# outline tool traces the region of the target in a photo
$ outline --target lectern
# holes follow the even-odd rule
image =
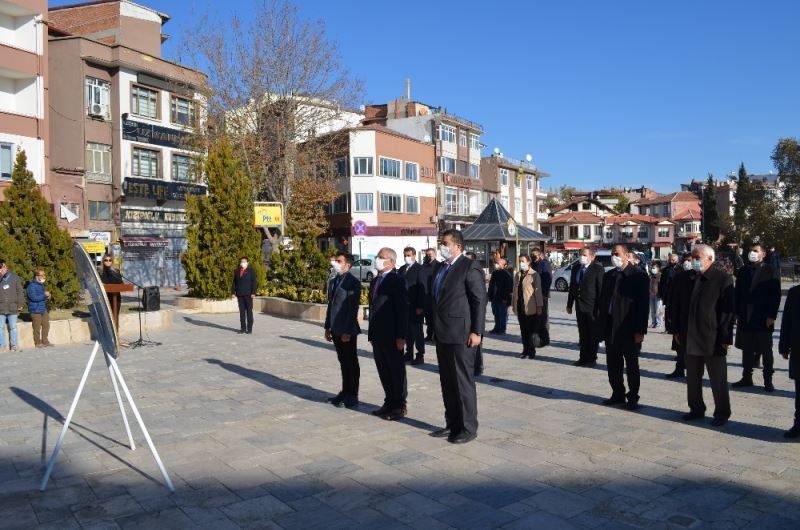
[[[119,329],[119,315],[121,303],[121,293],[126,292],[132,292],[134,289],[134,285],[124,283],[114,284],[104,283],[103,285],[108,297],[109,303],[111,305],[113,320],[118,331]]]

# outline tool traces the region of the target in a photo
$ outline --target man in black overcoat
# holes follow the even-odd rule
[[[427,273],[429,269],[422,267],[416,260],[416,249],[412,247],[406,247],[403,252],[405,264],[399,269],[399,273],[405,280],[408,293],[409,308],[408,325],[408,331],[406,337],[406,346],[405,361],[415,365],[424,364],[425,344],[423,327],[425,306],[427,301]],[[414,354],[416,349],[416,358]]]
[[[800,286],[795,286],[789,290],[786,298],[781,325],[779,352],[783,357],[789,359],[789,377],[794,380],[795,392],[795,409],[794,422],[792,428],[783,434],[787,438],[800,438]]]
[[[502,335],[506,333],[507,328],[508,312],[511,302],[513,286],[513,278],[506,259],[502,257],[497,257],[494,264],[494,269],[491,274],[488,289],[488,299],[490,303],[495,323],[494,328],[487,333]]]
[[[595,261],[595,251],[589,247],[581,249],[579,261],[572,266],[566,310],[568,314],[572,313],[574,305],[578,329],[580,353],[579,359],[572,364],[576,366],[592,366],[596,364],[599,341],[597,322],[604,272],[604,268],[599,262]]]
[[[480,344],[484,328],[486,305],[486,290],[483,270],[479,264],[462,255],[464,243],[461,231],[451,229],[443,232],[440,252],[445,260],[438,268],[432,287],[434,335],[445,411],[446,427],[430,434],[435,437],[447,437],[449,442],[457,444],[466,443],[476,438],[478,426],[477,413],[477,400],[474,376],[475,348]]]
[[[626,408],[633,410],[638,409],[640,380],[638,358],[647,329],[649,310],[649,278],[643,270],[631,263],[628,248],[624,245],[615,245],[612,250],[612,262],[614,268],[605,273],[599,302],[598,325],[606,345],[607,366],[609,382],[612,389],[611,397],[602,401],[604,405],[626,404]],[[626,395],[623,372],[626,369],[629,390]]]
[[[727,375],[726,354],[733,341],[733,327],[735,312],[733,281],[721,264],[714,264],[715,252],[708,245],[696,245],[692,251],[693,272],[679,275],[674,281],[670,299],[671,303],[668,330],[685,353],[685,358],[689,412],[682,417],[688,421],[705,417],[706,407],[702,397],[703,386],[703,374],[707,369],[715,405],[713,426],[723,426],[731,415]]]
[[[241,257],[239,267],[233,275],[232,290],[232,295],[237,298],[240,317],[240,329],[239,333],[251,334],[254,320],[253,313],[253,303],[257,290],[257,278],[255,272],[249,266],[249,261],[247,257]]]

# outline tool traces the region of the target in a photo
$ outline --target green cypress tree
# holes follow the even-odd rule
[[[747,174],[744,164],[741,162],[737,178],[737,188],[735,194],[735,199],[733,221],[736,242],[741,245],[747,240],[750,232],[748,222],[751,210],[753,206],[753,186]]]
[[[27,156],[21,149],[17,154],[12,174],[12,184],[4,192],[5,200],[0,209],[0,222],[5,230],[0,242],[4,259],[8,261],[11,269],[24,281],[29,280],[33,277],[34,269],[40,267],[47,271],[47,289],[53,294],[50,303],[52,308],[66,308],[74,306],[78,299],[80,290],[72,254],[72,240],[69,234],[58,226],[50,206],[42,196],[32,174],[27,168]]]
[[[716,187],[714,183],[713,177],[709,172],[707,181],[703,191],[702,204],[702,226],[703,242],[707,244],[714,244],[719,240],[720,234],[720,219],[717,207],[717,194]]]
[[[257,277],[260,286],[264,285],[264,269],[261,257],[261,237],[253,222],[254,214],[250,180],[228,142],[223,140],[211,149],[204,167],[208,186],[208,195],[201,197],[188,197],[186,205],[188,223],[187,234],[188,248],[181,258],[191,296],[203,298],[222,299],[230,297],[233,275],[242,256],[246,256]]]

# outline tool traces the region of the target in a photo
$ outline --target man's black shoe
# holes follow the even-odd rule
[[[474,376],[479,376],[483,375],[484,371],[483,367],[479,367],[474,370]]]
[[[382,416],[386,414],[392,410],[385,404],[379,408],[372,411],[371,414],[375,416]]]
[[[712,428],[713,427],[719,427],[723,426],[729,421],[725,418],[714,418],[711,423]]]
[[[750,387],[754,386],[752,379],[752,377],[741,377],[743,378],[738,381],[731,384],[732,389],[733,388],[743,388]]]
[[[623,404],[627,403],[624,397],[611,397],[603,400],[602,404],[606,406],[613,406]]]
[[[701,419],[705,417],[705,414],[701,412],[691,412],[691,411],[687,413],[682,415],[681,419],[684,421],[693,421],[691,420]]]
[[[596,360],[591,360],[593,361],[589,361],[584,364],[583,363],[583,367],[592,368],[596,366]]]
[[[636,410],[640,407],[639,406],[638,401],[628,401],[625,406],[626,409],[631,411]]]
[[[686,377],[684,371],[675,369],[673,372],[664,375],[666,376],[663,376],[668,379],[674,379]]]
[[[573,366],[580,367],[584,366],[586,363],[584,360],[580,359],[578,359],[572,363]]]
[[[529,357],[526,353],[523,353],[519,355],[518,358],[523,359],[525,359]]]
[[[419,365],[424,364],[424,358],[423,356],[419,356],[414,359],[411,362],[412,365]]]
[[[765,380],[764,385],[766,392],[774,392],[775,388],[771,380]]]
[[[451,433],[451,431],[449,427],[445,427],[443,428],[429,433],[429,436],[437,438],[441,438],[450,437]]]
[[[496,334],[498,333],[497,329],[492,329],[487,332],[487,334]]]
[[[396,421],[403,418],[407,415],[407,408],[404,406],[400,408],[393,409],[382,415],[380,417],[388,421]]]
[[[411,363],[414,359],[413,354],[411,353],[406,353],[404,356],[404,361],[408,363]]]
[[[788,439],[794,439],[800,437],[800,425],[794,425],[792,428],[785,432],[784,432],[783,436]]]
[[[246,332],[246,330],[240,330],[236,332],[239,334],[245,334]]]
[[[344,397],[342,393],[340,393],[335,396],[326,399],[327,402],[332,404],[335,406],[339,406],[339,405],[344,399]]]
[[[359,406],[359,402],[358,398],[356,398],[348,396],[343,401],[343,405],[347,408],[355,408]]]
[[[252,330],[249,330],[244,333],[248,334],[252,334]]]
[[[464,444],[476,439],[477,434],[473,433],[472,434],[466,433],[460,433],[456,435],[448,437],[448,442],[455,444]]]

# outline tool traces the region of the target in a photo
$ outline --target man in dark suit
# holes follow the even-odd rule
[[[669,293],[674,279],[682,270],[678,254],[672,252],[669,256],[669,261],[667,265],[662,268],[658,286],[657,296],[661,301],[664,306],[665,320],[670,297]],[[676,366],[673,372],[664,375],[667,378],[672,379],[684,376],[685,368],[683,355],[678,352],[678,344],[673,342],[672,349],[676,351]]]
[[[237,298],[240,316],[240,329],[239,333],[251,334],[254,320],[253,313],[253,300],[255,297],[257,289],[257,280],[255,272],[248,267],[249,261],[247,257],[240,258],[240,265],[233,277],[232,288],[232,295]]]
[[[409,308],[408,325],[408,331],[406,337],[406,348],[405,361],[417,366],[424,363],[425,345],[423,326],[425,306],[427,299],[427,269],[423,268],[416,260],[416,250],[412,247],[406,247],[403,252],[405,264],[399,269],[399,273],[405,280],[408,293]],[[416,348],[416,357],[413,355]]]
[[[432,287],[434,334],[445,412],[446,426],[430,434],[435,437],[447,437],[449,442],[459,444],[474,440],[477,435],[477,400],[474,376],[475,348],[479,345],[484,328],[486,305],[486,291],[484,274],[479,264],[462,255],[464,243],[461,231],[451,229],[443,232],[440,251],[445,260],[439,267]]]
[[[603,401],[604,405],[625,404],[630,411],[638,408],[640,380],[638,357],[644,337],[647,331],[647,321],[649,313],[649,279],[642,269],[631,263],[628,248],[624,245],[615,245],[612,250],[612,262],[615,268],[605,273],[600,297],[598,327],[602,331],[606,346],[608,376],[612,391],[611,397]],[[622,370],[626,367],[629,390],[626,395]]]
[[[589,247],[581,249],[579,261],[572,266],[566,311],[570,315],[575,307],[579,338],[580,354],[578,360],[572,363],[576,366],[592,366],[596,364],[599,341],[599,335],[597,325],[597,320],[604,273],[604,267],[599,263],[595,261],[595,251]]]
[[[687,421],[704,418],[706,408],[703,398],[703,373],[707,370],[715,404],[713,426],[723,426],[731,415],[727,376],[726,353],[733,341],[733,326],[735,311],[733,281],[722,266],[714,263],[715,251],[707,245],[695,245],[692,251],[693,271],[676,277],[672,287],[670,315],[668,330],[685,353],[685,358],[689,412],[682,417]]]
[[[779,352],[785,359],[789,359],[789,377],[794,380],[795,392],[795,409],[793,427],[784,433],[785,438],[800,438],[800,286],[795,286],[789,290],[785,303],[781,325]]]
[[[552,279],[552,267],[550,263],[546,258],[544,253],[541,249],[537,248],[532,250],[531,255],[534,261],[534,268],[539,275],[541,280],[543,300],[544,302],[542,315],[540,313],[539,324],[540,328],[539,333],[542,342],[541,346],[546,346],[550,344],[549,327],[549,302]]]
[[[358,398],[360,371],[357,353],[357,336],[361,331],[358,322],[358,315],[362,283],[349,272],[355,260],[351,254],[339,251],[332,262],[336,276],[329,284],[327,296],[328,301],[324,326],[326,340],[334,343],[340,365],[342,380],[341,391],[334,397],[327,400],[337,407],[356,407],[359,403]]]
[[[678,300],[675,293],[682,293],[687,289],[691,289],[686,285],[693,284],[695,273],[692,269],[691,263],[692,263],[691,255],[686,255],[686,258],[680,266],[680,270],[673,275],[666,292],[665,307],[665,331],[673,336],[671,347],[676,353],[676,361],[675,368],[672,373],[665,374],[665,378],[672,379],[681,378],[685,376],[685,344],[681,344],[674,338],[678,331],[678,323],[676,319],[677,313],[673,311],[671,305],[677,304]]]
[[[368,339],[372,345],[376,366],[385,395],[384,404],[371,413],[388,420],[397,420],[407,415],[406,401],[407,395],[406,369],[404,358],[404,351],[408,326],[408,294],[404,279],[395,271],[396,257],[395,251],[389,248],[381,248],[375,260],[375,264],[378,274],[369,285],[369,316]]]
[[[766,253],[763,245],[757,244],[751,247],[748,257],[750,264],[739,271],[735,286],[737,313],[737,330],[736,345],[742,350],[743,368],[742,379],[732,384],[733,388],[753,387],[752,376],[756,355],[763,355],[763,368],[764,386],[767,393],[775,390],[772,382],[773,366],[772,335],[779,308],[781,293],[779,274],[773,266],[764,261]]]
[[[506,333],[509,307],[511,303],[513,284],[513,277],[507,266],[507,260],[499,256],[495,261],[494,268],[490,278],[488,289],[488,298],[491,305],[492,311],[494,317],[495,327],[487,333],[502,335]]]
[[[437,270],[439,263],[436,258],[436,250],[432,248],[425,249],[425,255],[422,266],[426,269],[425,273],[426,283],[426,292],[425,319],[426,327],[425,342],[433,342],[433,330],[432,299],[431,292],[433,279]]]

